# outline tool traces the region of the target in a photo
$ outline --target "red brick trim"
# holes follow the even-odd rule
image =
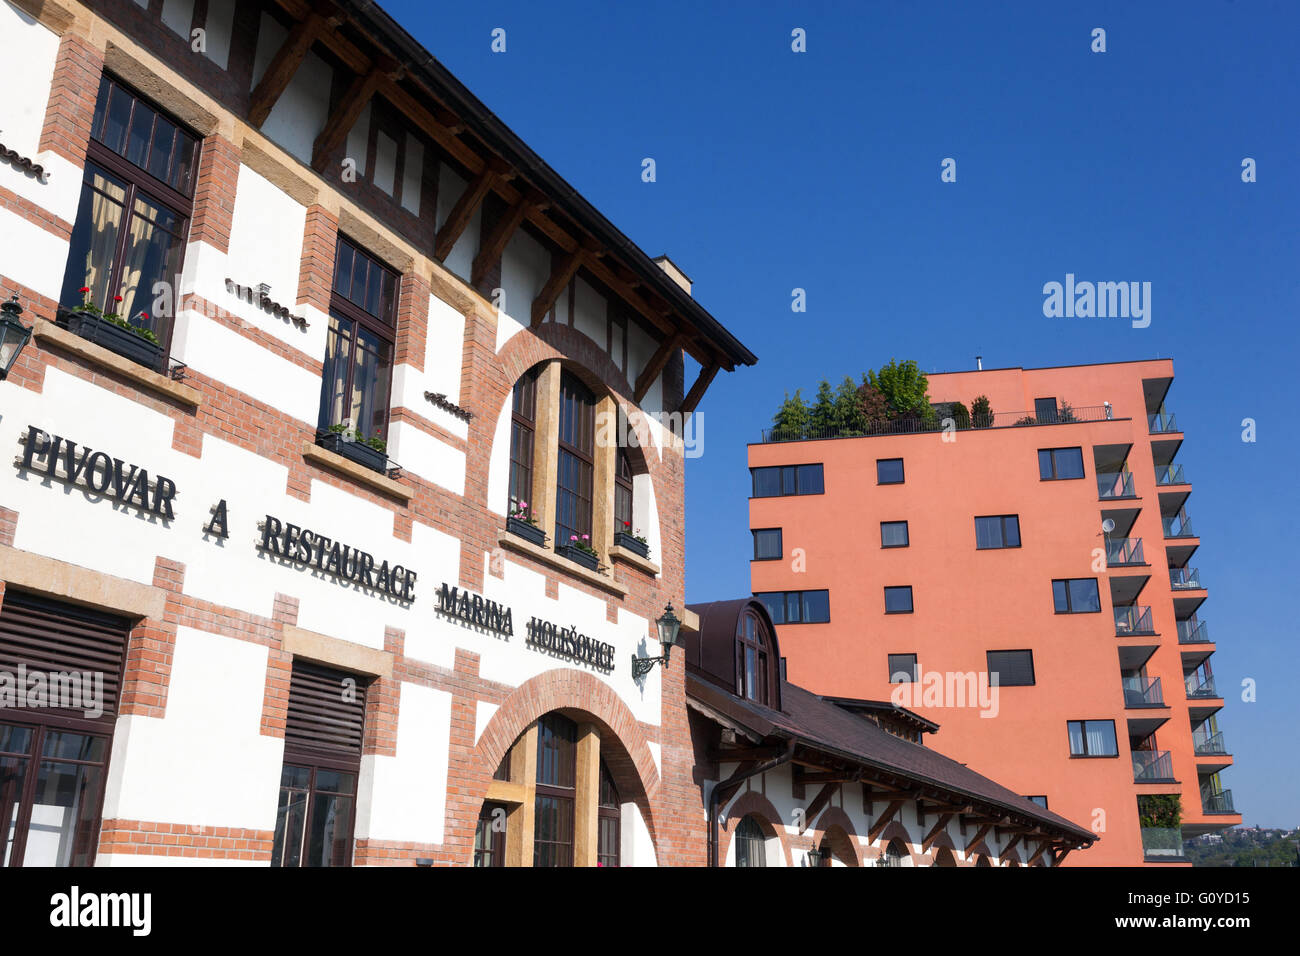
[[[72,224],[51,214],[47,209],[8,189],[0,186],[0,208],[5,208],[27,221],[65,241],[71,240]]]
[[[188,857],[218,860],[270,861],[274,839],[274,831],[237,828],[163,823],[117,819],[102,821],[98,854]]]
[[[401,278],[398,300],[397,323],[394,364],[407,364],[420,371],[424,370],[426,348],[430,286],[427,280],[415,273],[406,273]]]
[[[233,143],[221,136],[213,134],[203,139],[194,200],[194,213],[191,221],[190,240],[206,242],[222,252],[228,252],[240,163],[240,153]]]
[[[311,304],[323,312],[328,312],[333,279],[338,229],[338,219],[319,204],[313,204],[306,212],[297,304]]]
[[[61,39],[54,67],[52,86],[37,152],[51,150],[79,167],[84,165],[99,84],[104,65],[104,54],[83,38],[73,33],[65,33]]]
[[[165,717],[181,602],[185,568],[183,564],[158,557],[155,561],[153,585],[169,592],[165,604],[163,621],[144,619],[133,628],[128,643],[119,714],[148,716],[159,718]]]
[[[13,545],[19,513],[8,508],[0,507],[0,545],[9,546]]]
[[[793,858],[789,839],[781,815],[773,803],[761,793],[755,790],[748,790],[732,801],[727,809],[725,819],[720,821],[718,853],[719,865],[725,865],[731,842],[740,821],[746,816],[754,815],[762,825],[769,839],[778,839],[787,867],[793,867]]]

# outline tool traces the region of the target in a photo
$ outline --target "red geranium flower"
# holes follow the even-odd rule
[[[117,302],[123,301],[123,297],[120,295],[114,297],[114,301],[119,301]]]
[[[90,287],[82,287],[78,290],[83,293],[90,291]]]

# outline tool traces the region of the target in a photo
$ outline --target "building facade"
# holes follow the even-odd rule
[[[0,434],[13,455],[0,477],[0,812],[10,821],[6,865],[223,864],[647,865],[700,862],[705,837],[680,666],[633,677],[630,658],[658,655],[656,621],[670,604],[684,615],[683,469],[692,413],[715,375],[756,359],[690,295],[690,282],[668,259],[649,260],[373,3],[290,0],[5,0],[0,25],[9,47],[7,96],[0,106],[0,287],[35,333],[0,386]]]
[[[892,699],[941,724],[934,746],[1103,837],[1070,860],[1093,865],[1177,864],[1184,838],[1240,823],[1220,775],[1233,762],[1216,720],[1224,701],[1210,666],[1215,647],[1201,614],[1208,594],[1195,561],[1200,542],[1187,515],[1191,486],[1179,455],[1184,436],[1164,402],[1173,380],[1173,362],[1162,360],[1060,368],[986,370],[929,376],[929,398],[943,416],[946,404],[988,397],[989,411],[974,410],[970,427],[859,437],[751,444],[752,591],[773,613],[792,681],[825,696]]]
[[[937,866],[1004,867],[1060,865],[1072,851],[1094,845],[1096,835],[923,744],[923,737],[939,727],[906,708],[884,701],[822,697],[786,681],[780,672],[782,647],[765,604],[753,598],[690,606],[699,619],[698,630],[686,635],[687,696],[699,776],[705,783],[709,865],[736,866]]]

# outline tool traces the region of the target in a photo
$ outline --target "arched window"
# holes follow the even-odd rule
[[[619,450],[616,463],[614,496],[615,512],[614,533],[634,534],[636,530],[633,524],[633,475],[629,458],[625,450]]]
[[[599,866],[616,867],[620,866],[620,838],[621,804],[616,786],[603,758],[600,762],[600,777],[598,807],[598,831],[597,862]]]
[[[762,827],[753,815],[747,815],[738,824],[735,835],[735,867],[763,867],[767,866],[766,855],[766,838]]]
[[[562,715],[551,713],[538,720],[536,795],[535,800],[534,867],[573,866],[576,781],[576,756],[577,724]]]
[[[741,614],[738,620],[736,639],[737,696],[766,705],[770,704],[770,655],[763,622],[754,610],[748,609]]]
[[[509,485],[509,513],[523,512],[521,516],[532,517],[532,494],[537,385],[540,365],[523,374],[514,386],[512,410]]]
[[[591,540],[593,501],[595,396],[575,376],[566,372],[561,376],[559,413],[555,535],[556,548],[570,545],[574,539],[591,547],[596,547]]]
[[[907,850],[901,839],[895,838],[888,843],[885,854],[885,865],[893,867],[902,867],[908,856]]]
[[[991,864],[987,855],[983,854],[980,854],[975,865],[977,868],[982,867],[991,867]]]
[[[935,856],[933,865],[939,867],[956,867],[957,863],[954,854],[950,849],[943,847],[938,850]]]

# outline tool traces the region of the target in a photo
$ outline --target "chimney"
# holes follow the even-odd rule
[[[690,296],[692,288],[692,280],[674,264],[667,255],[661,255],[652,260],[667,274]]]
[[[982,370],[982,356],[978,355],[976,356],[977,366],[977,370]]]

